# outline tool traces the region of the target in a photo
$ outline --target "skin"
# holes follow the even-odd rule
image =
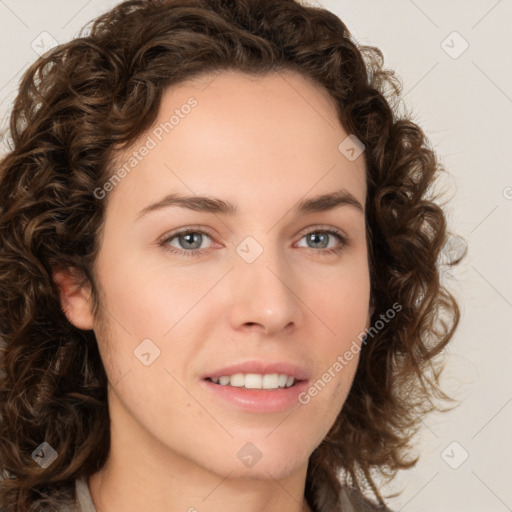
[[[207,395],[200,384],[201,377],[212,370],[248,360],[289,361],[305,367],[315,383],[370,323],[370,286],[364,213],[349,205],[306,215],[296,215],[293,209],[299,200],[345,188],[364,206],[366,195],[364,155],[350,162],[337,148],[348,135],[338,121],[334,106],[326,90],[289,70],[257,77],[230,72],[186,82],[165,91],[155,127],[164,122],[193,95],[199,104],[111,191],[95,273],[101,293],[100,315],[93,317],[90,288],[77,286],[67,272],[54,273],[68,320],[81,329],[94,329],[109,381],[109,404],[112,428],[111,451],[106,467],[88,479],[92,497],[98,511],[186,511],[233,512],[310,511],[303,496],[308,458],[329,431],[347,397],[358,362],[358,354],[306,405],[297,404],[288,410],[271,413],[248,412]],[[236,216],[199,212],[175,206],[155,211],[137,220],[139,211],[171,192],[214,196],[235,204],[240,211]],[[194,257],[169,252],[158,240],[189,226],[210,232],[201,239],[202,255]],[[323,247],[306,235],[337,227],[349,240],[339,254],[326,254]],[[134,349],[147,338],[161,350],[159,356],[147,367],[134,356]],[[249,235],[264,249],[260,256],[249,265],[235,249]],[[248,469],[236,455],[248,441],[261,451],[261,459]],[[194,240],[176,237],[166,245],[185,253]],[[117,159],[121,163],[150,135],[153,128]],[[329,234],[328,248],[339,246],[339,239]]]

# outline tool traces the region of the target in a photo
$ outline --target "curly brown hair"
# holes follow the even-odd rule
[[[273,71],[294,70],[322,85],[334,99],[340,124],[364,143],[367,186],[366,218],[370,260],[371,296],[375,309],[372,322],[395,302],[403,307],[362,349],[358,368],[348,397],[330,432],[309,458],[305,495],[309,502],[321,480],[340,493],[340,472],[348,483],[363,491],[369,484],[380,502],[384,502],[373,480],[375,472],[392,477],[398,469],[411,467],[418,460],[411,455],[411,438],[424,414],[446,398],[439,385],[439,355],[451,338],[461,316],[455,299],[442,283],[440,254],[448,236],[446,216],[432,188],[439,173],[444,171],[422,129],[409,118],[399,114],[400,83],[392,71],[383,68],[383,56],[378,48],[356,44],[343,22],[331,11],[290,0],[128,0],[96,19],[74,39],[47,52],[24,73],[9,121],[13,147],[0,161],[0,409],[0,468],[4,477],[0,484],[0,502],[6,512],[40,510],[74,494],[74,478],[91,475],[105,465],[110,445],[107,379],[93,331],[81,330],[71,324],[63,312],[52,272],[56,269],[74,269],[77,277],[90,285],[96,308],[98,296],[94,268],[107,201],[97,198],[93,192],[111,176],[116,151],[132,144],[155,121],[164,89],[197,75],[231,69],[259,75]],[[56,461],[43,470],[31,455],[44,439],[60,454]]]

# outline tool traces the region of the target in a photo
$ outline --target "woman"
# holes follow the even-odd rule
[[[47,510],[118,511],[329,511],[388,510],[374,481],[376,473],[391,474],[416,462],[409,454],[411,434],[439,396],[437,357],[449,341],[460,318],[456,301],[440,282],[439,255],[447,236],[446,217],[430,191],[441,168],[420,127],[399,115],[394,105],[400,88],[392,73],[383,69],[380,50],[356,45],[342,21],[326,10],[287,0],[128,0],[96,20],[88,33],[43,55],[24,75],[11,117],[12,150],[0,163],[0,254],[1,382],[0,501],[3,511]]]

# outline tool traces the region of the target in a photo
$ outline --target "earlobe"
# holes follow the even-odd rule
[[[77,281],[76,272],[70,269],[54,271],[51,275],[59,290],[60,301],[62,309],[69,321],[76,327],[80,329],[87,330],[93,329],[94,318],[92,314],[91,294],[89,286],[81,286]]]

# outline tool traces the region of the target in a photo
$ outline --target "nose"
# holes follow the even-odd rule
[[[266,248],[260,256],[250,264],[242,258],[237,257],[231,276],[231,300],[229,319],[232,328],[238,331],[243,330],[249,330],[258,331],[268,336],[282,332],[287,333],[301,325],[303,316],[302,303],[300,299],[301,287],[299,281],[295,276],[292,268],[277,251]]]

